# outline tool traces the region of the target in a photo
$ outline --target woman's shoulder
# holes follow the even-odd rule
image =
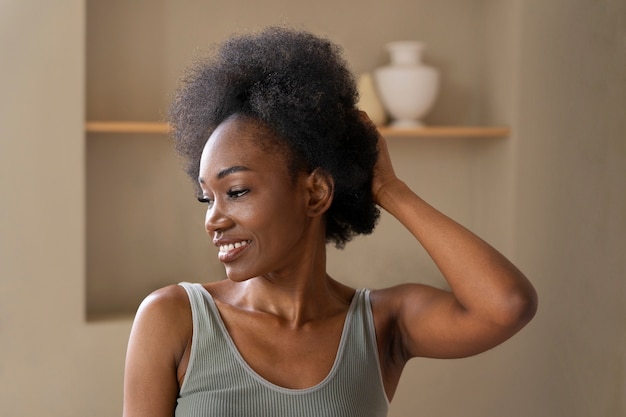
[[[189,308],[189,300],[184,288],[179,285],[169,285],[158,289],[149,294],[141,303],[138,311],[148,310],[154,313],[164,313],[168,312],[172,313],[185,308]]]
[[[143,300],[138,309],[134,319],[128,343],[125,376],[127,382],[127,389],[142,398],[146,398],[144,390],[158,390],[158,398],[162,399],[172,394],[175,402],[179,366],[190,343],[193,333],[192,315],[190,305],[184,288],[174,285],[170,285],[159,289],[151,293]]]
[[[134,327],[140,326],[146,328],[150,328],[161,333],[167,334],[173,332],[182,336],[192,331],[192,319],[190,303],[186,292],[184,288],[178,285],[168,285],[152,292],[142,301],[137,311],[134,322]]]
[[[138,311],[148,310],[153,314],[160,314],[175,315],[186,314],[190,312],[190,301],[188,293],[185,287],[196,286],[200,285],[213,297],[222,293],[228,288],[221,280],[216,282],[202,283],[193,283],[173,284],[158,289],[149,294],[142,302]]]

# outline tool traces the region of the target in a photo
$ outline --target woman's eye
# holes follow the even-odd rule
[[[206,197],[202,196],[201,198],[200,195],[197,199],[199,202],[207,204],[210,206],[212,205],[213,201],[213,199]]]
[[[231,198],[238,198],[243,196],[249,192],[249,190],[247,189],[238,189],[236,190],[231,190],[226,194]]]

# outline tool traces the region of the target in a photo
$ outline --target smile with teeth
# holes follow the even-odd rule
[[[233,250],[241,247],[246,246],[251,242],[249,241],[242,241],[234,243],[222,245],[219,246],[219,252],[222,253],[227,253]]]

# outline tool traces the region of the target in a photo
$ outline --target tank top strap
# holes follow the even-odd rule
[[[384,390],[384,385],[379,357],[375,326],[370,298],[370,289],[362,288],[356,290],[354,304],[354,312],[351,316],[347,333],[349,337],[347,349],[348,354],[342,361],[343,370],[341,374],[348,381],[352,381],[360,375],[369,375],[368,389],[372,397],[370,400],[388,406],[389,401]]]
[[[187,292],[191,307],[194,329],[193,327],[194,335],[197,334],[196,327],[203,328],[207,325],[210,320],[208,307],[206,302],[202,285],[198,283],[181,282],[178,285],[184,288]]]
[[[190,356],[186,374],[180,388],[181,393],[189,389],[193,390],[202,382],[197,379],[203,370],[213,368],[217,370],[235,366],[233,355],[224,339],[220,325],[219,313],[213,304],[211,299],[207,299],[208,291],[199,283],[182,282],[178,284],[185,289],[188,295],[192,311],[193,331]]]

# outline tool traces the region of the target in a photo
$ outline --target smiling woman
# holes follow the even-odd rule
[[[139,308],[130,337],[126,362],[124,416],[385,416],[406,362],[416,356],[455,358],[483,352],[512,336],[532,318],[536,308],[536,292],[521,272],[488,244],[423,201],[396,176],[385,143],[367,116],[356,109],[356,87],[336,45],[309,33],[272,27],[259,33],[234,37],[224,42],[214,56],[195,65],[184,79],[172,106],[171,119],[176,147],[187,162],[187,170],[198,186],[199,200],[207,204],[205,227],[228,274],[224,281],[166,287],[148,296]],[[381,207],[392,215],[416,237],[438,266],[452,291],[443,291],[419,283],[407,276],[407,284],[387,289],[353,289],[336,281],[326,272],[326,243],[342,247],[355,235],[372,233]]]
[[[308,178],[317,178],[318,172],[310,176],[304,171],[291,175],[287,168],[287,161],[281,152],[270,152],[258,145],[259,141],[276,141],[266,126],[256,120],[246,116],[234,115],[225,120],[213,133],[204,148],[199,166],[199,182],[203,196],[201,200],[208,202],[205,226],[215,245],[220,248],[219,259],[225,265],[228,278],[235,281],[268,274],[276,276],[281,263],[287,265],[295,263],[290,258],[294,256],[298,259],[310,250],[301,245],[325,244],[324,229],[317,224],[322,220],[320,215],[309,215],[317,210],[320,203],[327,206],[331,203],[332,185],[328,176],[320,177],[329,181],[319,184],[325,187],[316,199],[311,198],[310,186],[315,186]],[[314,239],[309,233],[319,234]],[[292,272],[284,274],[292,277]]]

